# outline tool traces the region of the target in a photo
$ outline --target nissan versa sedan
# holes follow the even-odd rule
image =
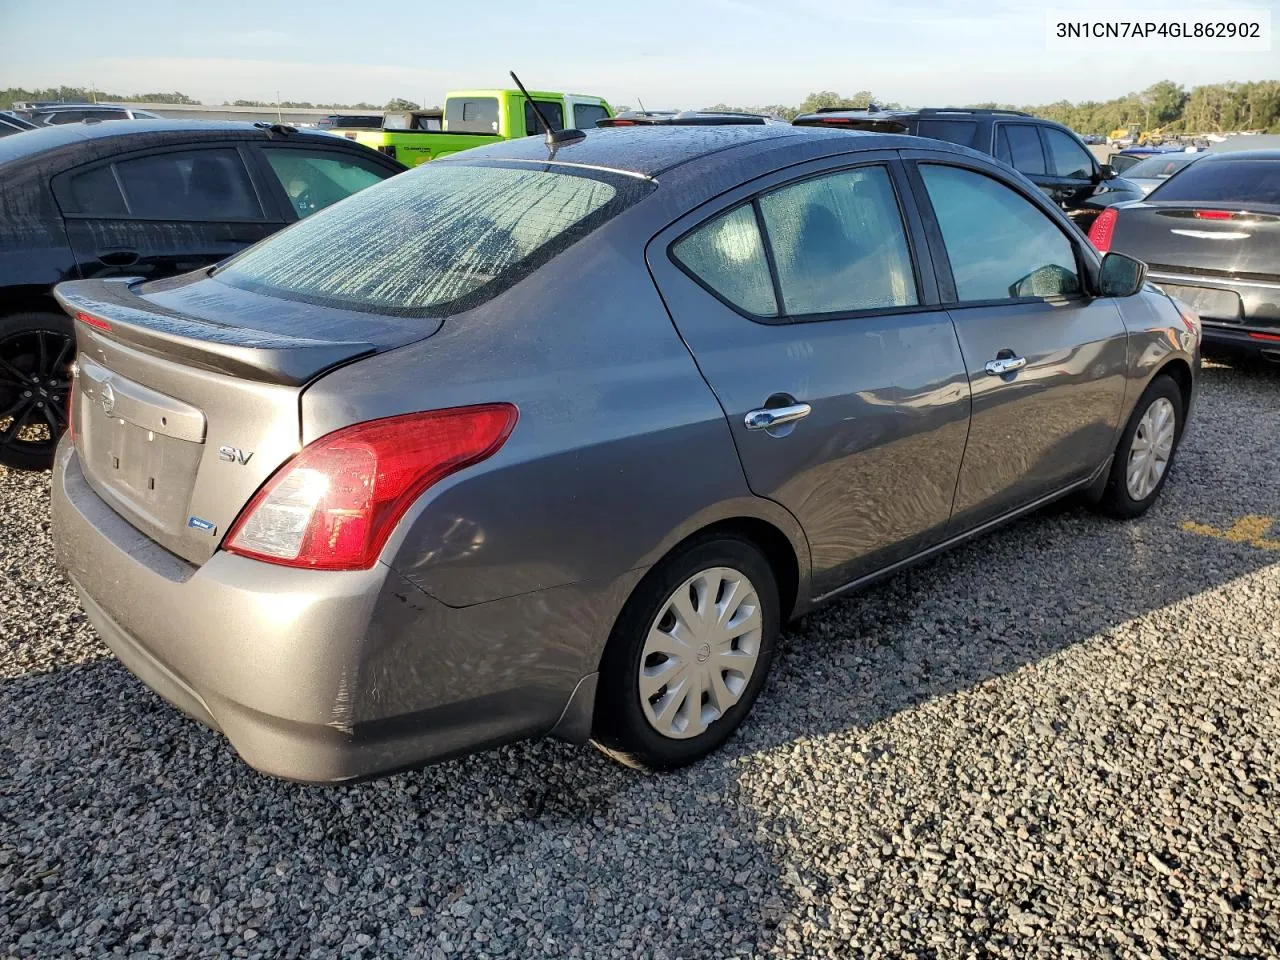
[[[1145,282],[1140,262],[1095,251],[1045,194],[1010,168],[964,147],[912,137],[773,125],[604,129],[551,150],[537,139],[510,141],[422,166],[324,210],[218,266],[168,280],[77,280],[56,290],[80,337],[71,429],[56,454],[53,501],[57,552],[98,632],[133,672],[188,714],[223,733],[249,765],[282,777],[325,783],[375,775],[543,733],[596,744],[632,765],[670,769],[708,754],[740,725],[765,681],[783,624],[815,606],[1063,495],[1080,491],[1117,518],[1138,516],[1161,494],[1191,405],[1199,359],[1198,319]]]

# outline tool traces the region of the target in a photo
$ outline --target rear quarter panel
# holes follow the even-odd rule
[[[448,319],[430,339],[351,365],[320,379],[302,398],[304,442],[351,423],[400,413],[497,401],[512,402],[520,409],[520,420],[499,454],[432,487],[408,513],[382,556],[429,595],[451,606],[463,606],[589,580],[604,581],[649,566],[682,537],[719,518],[743,515],[769,519],[801,543],[790,517],[749,493],[724,415],[675,331],[642,262],[643,241],[627,236],[623,217],[607,225],[501,296],[476,310]]]

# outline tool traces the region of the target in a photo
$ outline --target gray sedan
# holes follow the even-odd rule
[[[57,451],[53,497],[57,552],[100,635],[135,674],[195,719],[223,732],[245,760],[268,774],[324,783],[376,775],[502,742],[547,734],[596,744],[628,763],[667,769],[707,755],[740,725],[764,683],[783,624],[823,603],[1055,499],[1078,492],[1115,517],[1138,516],[1161,494],[1192,403],[1201,336],[1195,316],[1146,283],[1142,263],[1097,252],[1038,188],[1007,167],[963,147],[912,137],[769,125],[602,130],[552,149],[533,139],[512,141],[427,164],[321,212],[214,269],[156,282],[84,281],[60,285],[58,299],[76,319],[80,349],[70,432]]]

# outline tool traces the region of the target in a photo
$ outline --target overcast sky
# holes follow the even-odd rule
[[[732,105],[795,104],[812,90],[873,91],[880,99],[922,105],[990,101],[1024,103],[1110,98],[1166,78],[1188,86],[1231,80],[1280,79],[1280,49],[1259,53],[1077,53],[1046,50],[1044,11],[1072,5],[970,0],[650,0],[644,4],[551,0],[521,3],[510,0],[383,0],[365,5],[344,0],[221,0],[216,4],[147,0],[58,0],[56,22],[51,22],[49,0],[0,0],[0,86],[90,85],[122,94],[177,90],[209,103],[243,98],[382,103],[394,95],[437,105],[447,89],[508,86],[506,71],[515,68],[529,87],[602,95],[614,103],[693,108],[724,101]],[[1137,10],[1263,8],[1280,28],[1280,1],[1242,3],[1235,0],[1086,3],[1080,7],[1105,7],[1117,15]]]

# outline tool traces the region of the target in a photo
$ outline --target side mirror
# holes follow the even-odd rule
[[[1119,174],[1112,165],[1108,163],[1104,163],[1099,166],[1100,180],[1109,180],[1117,178]]]
[[[1103,256],[1098,277],[1099,294],[1104,297],[1128,297],[1140,292],[1146,280],[1147,268],[1145,263],[1120,253],[1108,252]]]

